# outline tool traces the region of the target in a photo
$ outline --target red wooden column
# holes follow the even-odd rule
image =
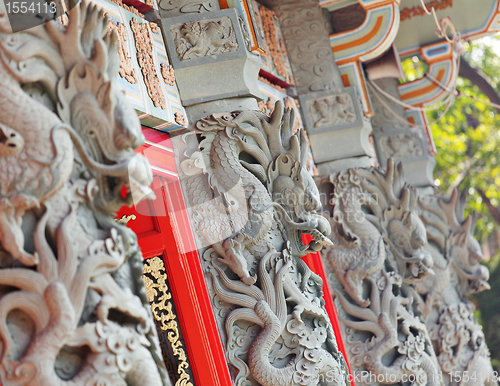
[[[117,215],[118,219],[124,215],[135,215],[137,219],[129,221],[127,225],[136,232],[144,259],[161,255],[163,258],[188,356],[192,369],[196,386],[230,386],[232,382],[227,362],[208,293],[200,260],[175,163],[172,143],[168,134],[142,127],[147,142],[136,151],[145,155],[151,164],[154,177],[152,187],[157,197],[155,201],[145,201],[132,208],[122,208]]]

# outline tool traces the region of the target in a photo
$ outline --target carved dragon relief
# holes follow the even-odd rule
[[[142,279],[142,259],[135,235],[123,225],[113,220],[113,213],[124,204],[154,196],[148,186],[151,180],[149,165],[144,157],[134,155],[133,150],[144,141],[137,116],[115,84],[120,66],[116,33],[107,34],[107,18],[94,6],[82,2],[70,9],[66,26],[55,20],[22,32],[11,34],[3,3],[0,3],[0,128],[6,139],[0,146],[1,199],[0,218],[0,377],[2,385],[141,385],[165,386],[170,384],[158,348],[158,342]]]
[[[342,355],[338,351],[331,326],[323,305],[320,278],[310,271],[300,257],[331,243],[326,237],[330,232],[329,221],[315,212],[320,206],[318,191],[310,175],[304,167],[307,154],[306,142],[301,130],[293,135],[293,111],[284,110],[282,102],[277,102],[271,118],[257,110],[213,115],[193,124],[190,131],[184,135],[184,156],[179,160],[190,207],[193,227],[201,245],[206,277],[220,327],[224,337],[229,362],[232,367],[236,385],[343,385],[346,370]],[[310,244],[304,245],[301,237],[306,232],[314,237]]]
[[[324,178],[322,182],[333,189],[331,202],[333,237],[334,246],[326,248],[322,252],[332,289],[335,295],[352,371],[368,371],[370,376],[375,377],[376,384],[402,384],[411,377],[417,385],[439,385],[439,366],[425,325],[417,308],[415,282],[433,274],[431,256],[423,249],[427,243],[425,229],[417,214],[417,191],[404,184],[401,167],[395,168],[394,163],[390,158],[386,171],[377,168],[363,169],[349,169]],[[360,384],[373,384],[373,378],[361,379]]]
[[[446,385],[453,383],[449,376],[450,372],[464,375],[467,370],[469,379],[466,383],[474,385],[496,385],[482,328],[473,315],[475,307],[468,297],[470,294],[482,291],[490,288],[487,282],[489,275],[488,270],[480,264],[483,259],[480,245],[473,236],[476,218],[474,213],[464,220],[465,195],[460,195],[455,189],[450,197],[443,195],[431,195],[420,198],[419,205],[430,243],[427,247],[434,260],[435,277],[429,277],[417,284],[416,288],[422,299],[420,306],[430,333],[443,374]]]

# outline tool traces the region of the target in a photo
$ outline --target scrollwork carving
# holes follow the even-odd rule
[[[279,2],[273,9],[279,17],[288,55],[293,72],[295,82],[299,93],[305,93],[319,91],[331,91],[342,87],[342,82],[333,55],[329,41],[328,29],[319,4],[313,0],[296,0]]]
[[[174,376],[176,380],[175,386],[194,386],[191,382],[191,373],[190,366],[181,338],[180,328],[176,320],[177,316],[173,310],[174,308],[171,294],[167,284],[167,278],[164,264],[160,257],[155,257],[145,260],[143,269],[146,292],[152,309],[153,315],[159,324],[160,329],[164,331],[170,346],[169,350],[176,359],[177,363],[177,370]]]
[[[160,0],[159,5],[160,9],[167,11],[171,11],[179,8],[180,13],[196,13],[209,12],[214,11],[218,9],[216,1],[212,0],[202,2],[198,1],[186,0]]]

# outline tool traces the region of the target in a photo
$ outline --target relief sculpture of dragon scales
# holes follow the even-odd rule
[[[113,221],[113,212],[122,206],[154,195],[148,187],[152,178],[149,166],[144,157],[134,155],[133,151],[144,139],[135,113],[115,84],[119,69],[118,45],[115,33],[107,34],[107,17],[93,5],[73,4],[65,26],[57,20],[13,34],[2,1],[0,1],[0,333],[0,381],[3,386],[19,385],[42,386],[75,385],[170,386],[159,350],[157,337],[142,279],[142,259],[135,235],[123,225]]]
[[[320,208],[319,192],[306,168],[307,145],[302,131],[293,134],[294,110],[285,110],[281,102],[277,102],[271,117],[259,111],[246,111],[213,115],[195,122],[183,137],[183,157],[178,160],[189,202],[193,226],[199,242],[208,284],[236,385],[341,385],[346,383],[346,368],[344,359],[338,350],[328,316],[323,306],[321,279],[311,271],[300,258],[309,252],[320,250],[323,245],[332,245],[327,236],[330,232],[329,222],[315,211]],[[309,244],[302,244],[302,234],[310,234],[313,239]]]
[[[414,287],[415,283],[434,273],[432,258],[424,248],[427,243],[425,228],[417,213],[417,191],[404,183],[401,164],[395,167],[393,160],[389,158],[386,171],[377,168],[363,169],[349,169],[320,179],[319,183],[331,196],[330,205],[334,247],[325,248],[322,252],[335,300],[352,370],[356,372],[367,371],[367,376],[359,380],[360,384],[397,384],[440,385],[440,370],[428,332],[417,306],[417,295]]]
[[[446,386],[455,382],[449,375],[457,379],[456,375],[464,379],[464,384],[481,386],[496,384],[482,328],[473,315],[475,307],[467,296],[490,288],[488,284],[489,271],[479,263],[483,260],[480,244],[473,236],[476,218],[474,213],[464,219],[465,200],[466,196],[455,189],[450,197],[443,195],[433,195],[421,197],[419,201],[422,219],[426,228],[429,243],[426,247],[433,257],[435,276],[429,277],[417,283],[416,288],[422,299],[420,305],[433,342]]]

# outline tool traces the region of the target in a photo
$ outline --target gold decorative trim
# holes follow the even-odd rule
[[[182,334],[177,322],[177,317],[174,304],[172,300],[172,295],[168,287],[168,280],[163,260],[159,257],[154,257],[144,261],[143,274],[147,296],[150,303],[152,312],[157,324],[160,341],[165,337],[170,344],[169,350],[175,358],[177,363],[177,369],[172,372],[176,379],[175,386],[193,386],[192,379],[192,375],[188,358],[183,346]],[[162,352],[164,359],[168,358],[168,353]],[[165,331],[162,335],[161,331]]]
[[[115,221],[122,224],[126,224],[130,221],[132,220],[136,220],[137,216],[133,214],[131,215],[123,215],[120,219],[116,218],[115,217]]]

